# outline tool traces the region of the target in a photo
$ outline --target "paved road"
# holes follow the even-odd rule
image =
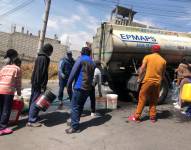
[[[168,103],[160,106],[158,106],[158,122],[154,124],[148,120],[148,107],[144,108],[143,119],[142,123],[137,123],[127,122],[127,116],[131,114],[135,110],[136,105],[132,103],[119,102],[119,109],[112,111],[99,111],[104,116],[97,118],[92,118],[88,115],[80,119],[82,123],[81,126],[82,132],[77,134],[66,135],[64,130],[67,128],[66,121],[69,116],[69,111],[68,107],[63,110],[56,110],[56,106],[52,106],[51,110],[47,113],[41,115],[44,126],[40,128],[29,128],[25,127],[26,120],[25,117],[22,117],[18,126],[13,127],[15,130],[14,134],[0,137],[0,150],[11,150],[15,149],[20,150],[76,150],[76,149],[83,150],[162,150],[160,149],[169,150],[190,150],[191,128],[191,122],[190,118],[187,118],[182,115],[173,108],[168,100]]]

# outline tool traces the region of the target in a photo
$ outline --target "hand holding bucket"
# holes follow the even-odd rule
[[[43,94],[38,97],[36,101],[36,107],[43,111],[46,111],[49,107],[52,102],[56,99],[56,95],[49,90],[46,90]]]

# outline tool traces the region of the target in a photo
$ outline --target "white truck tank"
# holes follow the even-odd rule
[[[182,58],[186,56],[191,58],[191,34],[176,32],[169,31],[156,29],[150,29],[138,27],[129,26],[125,26],[107,23],[105,23],[103,29],[103,34],[101,37],[101,28],[99,28],[93,42],[93,55],[96,60],[101,58],[103,62],[107,63],[111,61],[121,61],[125,62],[132,58],[143,59],[144,55],[150,53],[150,49],[153,44],[159,44],[161,47],[161,53],[168,63],[179,63]],[[100,48],[100,41],[102,37],[102,45]]]

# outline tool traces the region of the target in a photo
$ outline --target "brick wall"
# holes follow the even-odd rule
[[[36,57],[39,38],[38,36],[30,35],[18,32],[10,33],[0,32],[0,54],[1,54],[10,48],[16,49],[20,55],[25,57],[28,58]],[[65,53],[67,48],[66,46],[61,44],[60,41],[54,39],[46,38],[45,41],[45,43],[50,43],[53,45],[54,49],[54,51],[51,57],[51,60],[56,61],[58,61]]]

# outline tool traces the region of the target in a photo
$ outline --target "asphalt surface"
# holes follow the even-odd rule
[[[97,110],[103,115],[100,117],[92,118],[89,111],[85,111],[87,116],[81,118],[81,132],[69,135],[64,132],[67,127],[66,122],[69,117],[69,110],[68,101],[65,102],[65,106],[63,110],[57,110],[57,105],[55,102],[48,112],[41,114],[41,121],[44,125],[39,128],[33,128],[25,127],[26,121],[26,116],[22,116],[17,126],[11,126],[15,131],[12,135],[0,136],[0,150],[11,150],[15,149],[20,150],[58,150],[62,149],[67,150],[77,150],[75,149],[84,150],[162,150],[160,149],[169,150],[190,150],[191,128],[191,119],[183,115],[172,107],[170,96],[167,99],[167,103],[157,107],[158,113],[158,121],[155,123],[151,123],[148,117],[148,106],[144,109],[141,123],[128,122],[127,117],[133,113],[136,107],[136,103],[120,101],[118,103],[118,109],[114,110]],[[49,86],[56,92],[58,87],[55,83]],[[104,92],[108,90],[107,87],[104,87]],[[88,108],[88,103],[85,107]]]

